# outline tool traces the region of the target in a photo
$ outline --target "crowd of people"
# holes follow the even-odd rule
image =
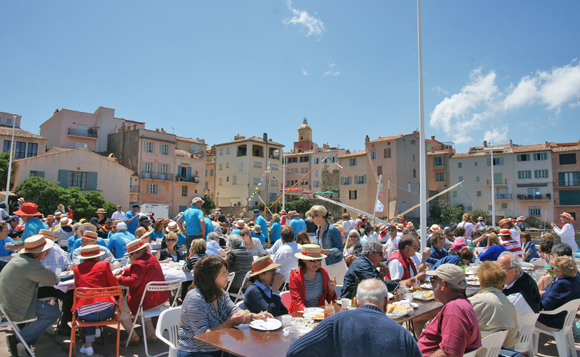
[[[132,320],[142,302],[145,311],[175,299],[183,308],[179,330],[178,356],[218,356],[221,352],[194,339],[196,335],[264,318],[275,317],[334,302],[342,298],[352,299],[357,309],[331,316],[289,348],[288,355],[351,355],[362,342],[370,355],[379,355],[387,349],[397,356],[459,356],[481,347],[481,339],[495,332],[509,330],[503,346],[510,349],[520,340],[516,317],[539,312],[537,326],[556,330],[562,327],[564,315],[542,315],[541,310],[552,310],[580,296],[580,277],[574,258],[577,247],[568,237],[574,218],[566,212],[562,214],[562,228],[553,227],[562,240],[557,244],[552,234],[546,232],[537,248],[522,223],[524,218],[500,220],[498,230],[486,226],[482,216],[476,222],[467,212],[459,224],[445,228],[435,225],[429,227],[427,246],[422,247],[416,228],[401,215],[394,224],[374,224],[363,214],[353,220],[347,212],[336,222],[324,206],[313,205],[303,220],[297,211],[273,213],[269,222],[257,208],[251,212],[252,218],[232,217],[223,214],[219,208],[206,215],[202,209],[203,199],[195,197],[191,207],[173,218],[156,218],[140,211],[140,206],[134,203],[126,214],[119,205],[110,218],[103,208],[98,209],[93,219],[74,221],[71,207],[66,212],[62,205],[44,219],[34,203],[24,202],[0,224],[0,256],[12,258],[0,267],[0,303],[12,320],[19,322],[35,319],[21,329],[26,344],[33,345],[44,330],[58,320],[57,333],[70,336],[73,313],[81,320],[98,322],[112,317],[118,306],[114,298],[104,298],[74,304],[73,289],[65,292],[55,288],[64,272],[72,272],[76,288],[128,287],[127,294],[121,301],[121,322],[126,332],[132,331]],[[430,282],[435,297],[444,306],[430,322],[417,319],[413,326],[419,340],[385,315],[389,301],[388,294]],[[145,286],[152,281],[165,281],[162,263],[180,263],[185,271],[193,273],[193,282],[184,281],[181,296],[166,291],[145,293]],[[521,266],[533,259],[549,264],[547,273],[536,282]],[[481,290],[468,299],[465,271],[470,264],[477,269]],[[147,335],[129,334],[127,344],[136,346],[143,339],[153,343],[156,339],[152,319],[144,319]],[[87,327],[81,352],[91,356],[98,329]],[[17,357],[24,350],[16,337],[9,335],[7,341],[11,353]],[[244,293],[242,305],[235,305],[229,295]],[[48,303],[50,299],[61,300],[62,310]],[[284,303],[280,294],[289,291],[290,300]],[[152,250],[153,241],[161,247]]]

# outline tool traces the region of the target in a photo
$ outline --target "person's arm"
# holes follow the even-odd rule
[[[124,286],[131,288],[135,288],[139,287],[142,283],[145,275],[145,271],[141,265],[134,262],[131,266],[130,276],[122,276],[118,277],[118,284]],[[126,274],[127,270],[125,270],[123,274]]]
[[[300,293],[299,288],[300,290],[299,284],[301,284],[298,274],[291,272],[290,276],[289,289],[291,297],[291,308],[292,312],[304,310],[305,304],[304,297]]]
[[[40,261],[36,264],[27,266],[27,278],[45,286],[51,286],[55,285],[59,283],[60,279],[54,272],[46,268],[42,265]]]
[[[118,286],[118,282],[117,280],[112,273],[111,269],[110,264],[105,264],[107,265],[103,268],[105,276],[107,280],[109,286]]]
[[[317,356],[330,356],[335,355],[334,351],[334,343],[333,339],[335,335],[333,331],[333,325],[331,320],[325,319],[315,329],[301,337],[293,343],[290,346],[286,353],[286,357]]]
[[[206,226],[205,221],[203,217],[203,214],[201,214],[201,218],[199,220],[201,229],[202,237],[205,237],[206,235]]]
[[[452,354],[445,353],[442,349],[440,349],[434,352],[434,353],[429,356],[432,357],[458,357]]]
[[[490,260],[493,253],[494,253],[494,249],[492,249],[493,245],[486,250],[486,251],[479,254],[479,257],[480,261],[485,261]]]
[[[180,218],[182,217],[178,218],[177,222],[176,222],[178,226],[180,231],[185,232],[184,227],[183,229],[182,223],[184,222],[182,218]]]
[[[261,289],[255,285],[251,285],[246,291],[244,298],[244,305],[246,309],[253,313],[258,313],[264,311],[269,311],[269,304],[264,300],[262,296]]]
[[[333,227],[329,227],[329,233],[331,236],[333,247],[325,249],[324,248],[325,253],[331,256],[336,257],[342,255],[343,250],[343,246],[340,232],[336,227],[332,226]],[[331,224],[332,223],[327,222],[327,224]]]
[[[570,285],[564,283],[565,281],[556,280],[549,288],[545,290],[541,296],[541,299],[544,310],[554,310],[562,305],[562,300],[566,295],[570,293],[571,289]]]

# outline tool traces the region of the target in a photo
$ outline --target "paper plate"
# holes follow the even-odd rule
[[[283,329],[283,332],[284,336],[288,336],[289,334],[289,330],[292,329],[296,329],[300,331],[300,336],[302,336],[307,333],[311,331],[312,331],[312,329],[307,327],[291,326],[293,327],[287,327]]]
[[[270,318],[265,321],[260,319],[261,320],[255,320],[253,321],[248,325],[252,328],[256,330],[265,331],[273,331],[278,329],[282,327],[282,323],[279,319]]]
[[[398,311],[386,314],[389,318],[394,319],[400,318],[407,315],[413,311],[413,308],[409,306],[409,308],[405,311]],[[393,305],[402,305],[399,303],[393,303]]]
[[[480,287],[480,282],[478,281],[468,281],[467,284],[469,286]]]
[[[413,295],[413,299],[421,301],[430,301],[435,300],[434,296],[430,298],[423,298],[422,295],[423,292],[418,292],[414,294]]]
[[[308,318],[312,319],[316,321],[320,321],[324,319],[325,318],[316,318],[312,316],[322,313],[323,315],[324,311],[321,312],[305,312],[303,316],[305,317],[303,318]]]
[[[393,303],[394,304],[402,304],[407,305],[407,304],[416,309],[417,308],[419,308],[419,304],[412,302],[408,302],[405,300],[406,301],[402,301]]]
[[[430,283],[427,283],[420,285],[421,288],[426,289],[432,290],[433,289],[431,284]]]
[[[323,308],[313,307],[311,308],[306,308],[304,309],[304,313],[323,313],[324,311],[324,309]]]

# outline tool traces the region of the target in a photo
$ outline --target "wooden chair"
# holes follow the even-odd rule
[[[117,343],[116,356],[119,357],[119,353],[121,322],[121,303],[122,291],[120,287],[116,286],[115,287],[97,288],[79,288],[75,289],[74,294],[73,311],[71,337],[69,352],[69,357],[76,355],[76,328],[93,326],[99,328],[102,326],[108,326],[117,325]],[[115,303],[117,310],[111,319],[103,321],[83,321],[79,319],[76,311],[76,307],[79,300],[84,299],[104,298],[105,297],[113,297],[116,301]]]

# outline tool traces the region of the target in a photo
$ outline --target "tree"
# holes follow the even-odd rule
[[[58,181],[48,181],[47,179],[40,177],[30,177],[25,179],[19,184],[15,190],[16,194],[24,198],[26,202],[32,202],[37,204],[39,212],[43,213],[46,215],[54,213],[64,193],[64,189],[58,185]]]
[[[207,213],[216,208],[215,202],[211,199],[209,195],[205,195],[203,199],[204,201],[203,206],[202,204],[202,209]]]
[[[447,202],[439,199],[430,202],[430,218],[435,222],[441,222],[447,224],[454,224],[459,222],[462,220],[462,216],[464,212],[464,208],[463,205],[458,205],[454,206]]]
[[[1,189],[5,189],[7,181],[8,171],[9,162],[10,156],[10,152],[6,152],[8,153],[1,153],[0,156],[0,187]],[[14,174],[14,170],[12,170],[12,174]]]

